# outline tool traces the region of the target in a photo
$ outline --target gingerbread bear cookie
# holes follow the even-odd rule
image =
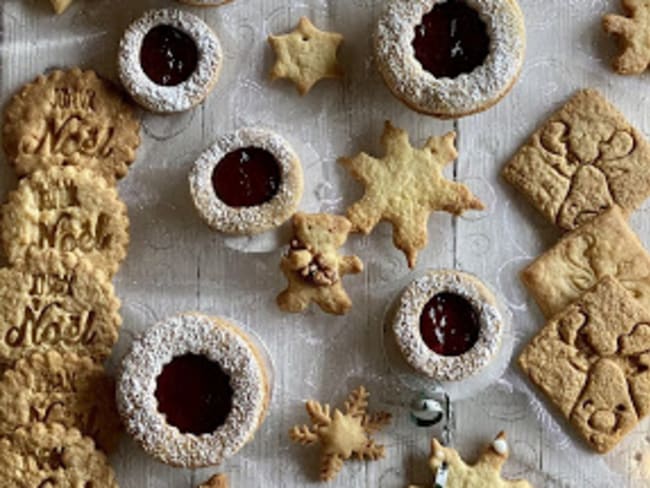
[[[483,210],[484,206],[465,185],[445,179],[442,173],[443,167],[454,161],[458,155],[455,146],[455,133],[449,133],[442,137],[431,137],[422,149],[412,147],[406,132],[393,126],[390,122],[386,122],[381,142],[387,154],[380,160],[364,153],[352,158],[343,158],[339,161],[351,172],[352,176],[366,187],[364,197],[348,209],[348,217],[353,225],[354,230],[369,234],[381,220],[393,223],[393,239],[396,247],[404,252],[411,268],[415,267],[418,252],[427,245],[428,235],[427,224],[430,213],[437,211],[445,211],[457,216],[468,210]]]
[[[337,250],[344,245],[351,230],[351,223],[344,217],[325,214],[310,214],[298,213],[292,218],[294,234],[287,255],[282,258],[281,268],[289,283],[288,288],[278,296],[277,301],[280,308],[289,312],[296,313],[305,310],[311,302],[316,303],[325,312],[339,315],[344,314],[351,308],[352,303],[343,286],[342,279],[346,274],[360,273],[363,269],[363,264],[357,256],[341,256]]]
[[[524,480],[509,481],[502,478],[501,473],[502,467],[510,455],[505,433],[501,432],[490,446],[485,449],[475,464],[469,465],[464,462],[456,450],[444,447],[435,439],[432,440],[430,461],[429,465],[435,476],[434,486],[448,488],[532,488],[531,484]],[[411,484],[409,488],[424,488]]]
[[[625,14],[624,16],[612,14],[605,15],[603,19],[603,27],[606,32],[618,36],[622,52],[613,62],[613,67],[619,74],[626,75],[642,74],[650,64],[650,2],[646,0],[622,0],[621,3]]]
[[[385,457],[385,447],[377,444],[370,436],[384,427],[391,421],[391,415],[385,412],[368,413],[368,403],[369,393],[362,385],[352,392],[345,403],[344,411],[337,409],[332,413],[329,405],[322,405],[314,400],[306,402],[306,408],[313,425],[294,426],[290,432],[290,439],[303,445],[310,445],[321,443],[323,452],[320,476],[321,481],[330,481],[334,479],[342,468],[345,461],[353,457],[360,460],[375,460]]]

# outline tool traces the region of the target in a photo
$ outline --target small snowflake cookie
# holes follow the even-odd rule
[[[603,17],[603,28],[608,33],[618,36],[622,52],[614,61],[613,66],[618,73],[624,75],[633,75],[640,74],[647,70],[650,65],[650,3],[646,0],[621,0],[622,5],[625,15],[608,14]]]
[[[304,425],[296,425],[290,431],[289,435],[292,440],[303,445],[312,445],[318,443],[322,445],[322,459],[320,475],[321,481],[330,481],[334,479],[342,468],[345,461],[353,457],[360,460],[376,460],[385,457],[385,448],[374,441],[371,436],[387,425],[391,419],[391,415],[385,412],[368,413],[368,402],[369,394],[364,387],[360,386],[350,394],[343,411],[336,409],[332,412],[329,405],[323,405],[315,401],[308,401],[305,407],[312,422],[312,426]]]
[[[497,354],[503,333],[503,321],[494,296],[477,278],[462,272],[443,270],[432,270],[412,282],[403,293],[393,323],[393,329],[397,344],[406,362],[417,372],[438,381],[460,381],[474,375],[487,365]]]
[[[251,440],[265,418],[270,399],[270,379],[264,359],[259,350],[245,333],[226,320],[197,314],[184,314],[163,320],[149,329],[135,342],[123,362],[117,386],[117,405],[127,430],[150,455],[169,465],[190,468],[214,466],[236,453]]]
[[[297,209],[303,193],[303,173],[300,160],[288,142],[277,134],[263,129],[245,128],[220,138],[200,156],[192,168],[189,178],[192,197],[200,216],[213,229],[227,234],[240,235],[254,235],[278,227],[289,219]]]
[[[391,0],[380,20],[375,39],[375,48],[378,67],[391,91],[401,100],[416,111],[442,118],[456,118],[483,111],[495,104],[509,92],[519,75],[524,59],[526,41],[523,15],[516,0]]]
[[[121,40],[118,61],[120,79],[127,90],[135,100],[146,109],[160,113],[173,113],[189,110],[203,101],[212,89],[219,77],[223,61],[222,49],[218,37],[206,23],[198,17],[190,13],[174,9],[160,9],[147,12],[129,26]]]

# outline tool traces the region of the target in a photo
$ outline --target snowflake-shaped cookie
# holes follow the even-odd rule
[[[342,158],[341,163],[351,172],[352,176],[366,187],[365,196],[348,210],[348,217],[356,230],[368,234],[380,221],[385,220],[393,224],[395,246],[406,254],[410,268],[415,266],[418,252],[427,245],[427,222],[432,211],[445,211],[458,216],[467,210],[483,210],[484,206],[465,185],[444,179],[442,168],[456,159],[458,155],[455,146],[455,133],[451,132],[442,137],[431,137],[422,149],[412,147],[407,133],[387,122],[381,142],[387,153],[381,160],[364,153],[352,158]]]
[[[343,35],[336,33],[322,31],[316,28],[308,18],[302,17],[296,29],[289,34],[269,37],[269,42],[275,53],[277,58],[276,62],[271,72],[271,80],[286,78],[294,82],[301,95],[307,94],[316,83],[323,79],[341,77],[343,72],[337,57],[338,50],[343,41]]]
[[[618,73],[626,75],[640,74],[646,70],[650,64],[650,0],[622,0],[622,6],[626,16],[608,14],[603,19],[603,28],[607,33],[618,35],[623,51],[614,61],[614,68]]]
[[[344,405],[344,413],[336,408],[332,414],[329,404],[323,405],[315,401],[307,401],[306,408],[313,425],[294,426],[290,432],[291,439],[303,445],[310,445],[321,442],[323,452],[320,476],[321,481],[329,481],[335,478],[342,468],[344,461],[354,457],[360,460],[375,460],[385,457],[385,447],[377,444],[370,436],[380,430],[390,422],[391,415],[385,412],[379,412],[371,414],[367,412],[369,392],[362,385],[352,392]]]

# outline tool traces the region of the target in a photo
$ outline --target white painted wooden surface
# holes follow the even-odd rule
[[[541,317],[515,277],[527,261],[552,244],[558,235],[497,177],[500,167],[532,130],[577,87],[593,86],[603,90],[645,133],[650,131],[649,101],[650,75],[625,79],[613,74],[607,66],[616,47],[598,28],[602,13],[618,10],[618,0],[521,0],[528,29],[529,49],[523,76],[509,97],[489,112],[456,122],[441,122],[412,113],[392,98],[374,70],[371,55],[371,36],[382,2],[378,0],[238,0],[222,9],[194,10],[213,26],[225,45],[226,63],[220,83],[205,105],[192,112],[168,118],[143,114],[143,144],[136,163],[119,189],[128,206],[132,225],[130,254],[115,282],[123,303],[124,329],[111,366],[115,365],[134,334],[169,314],[192,309],[233,317],[262,339],[274,361],[275,389],[271,414],[254,442],[220,468],[231,475],[233,487],[314,487],[318,452],[290,445],[285,433],[293,423],[305,421],[304,398],[341,401],[348,390],[362,381],[374,392],[374,407],[389,408],[396,416],[395,424],[378,438],[388,445],[388,458],[377,463],[349,463],[333,486],[394,488],[410,482],[431,483],[425,462],[432,430],[413,427],[405,407],[411,397],[397,389],[383,354],[381,324],[388,301],[399,291],[399,284],[410,276],[401,254],[391,247],[389,226],[380,227],[370,238],[353,238],[349,248],[365,260],[367,272],[346,281],[356,306],[346,318],[333,318],[314,311],[301,316],[282,315],[273,302],[284,283],[277,269],[279,252],[254,255],[231,250],[202,224],[191,207],[186,176],[192,161],[216,135],[247,125],[264,125],[285,134],[300,153],[307,173],[308,210],[340,211],[361,193],[335,160],[362,150],[379,152],[379,138],[385,118],[409,130],[416,143],[454,128],[459,134],[460,159],[447,173],[467,183],[490,206],[487,213],[454,220],[441,213],[430,218],[431,245],[420,257],[419,271],[428,267],[455,267],[473,272],[492,285],[511,309],[518,348],[541,324]],[[633,481],[626,473],[650,453],[650,430],[646,421],[614,455],[596,458],[549,420],[555,416],[530,407],[527,386],[511,367],[500,384],[470,399],[456,403],[451,442],[469,457],[501,429],[507,430],[514,448],[506,473],[528,477],[537,487],[571,487],[650,486],[650,481]],[[148,7],[177,5],[170,0],[78,0],[63,17],[52,17],[47,0],[1,0],[0,95],[3,105],[18,87],[49,68],[82,65],[115,80],[116,45],[125,25]],[[301,100],[290,85],[265,81],[272,57],[264,39],[271,33],[291,30],[301,15],[308,15],[320,26],[346,34],[342,55],[348,74],[344,82],[325,82]],[[215,470],[194,472],[168,468],[149,459],[127,437],[113,460],[122,486],[136,488],[193,487]],[[632,221],[644,241],[650,244],[650,225],[647,208],[636,213]],[[0,184],[4,193],[16,185],[13,173],[4,162],[0,166]]]

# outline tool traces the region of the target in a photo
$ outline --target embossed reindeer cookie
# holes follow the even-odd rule
[[[0,269],[0,364],[9,364],[32,353],[53,350],[88,355],[98,362],[103,361],[110,353],[113,346],[117,340],[121,319],[118,312],[120,304],[114,293],[113,285],[87,261],[78,259],[73,255],[67,255],[60,259],[57,254],[52,252],[17,263],[15,267]]]
[[[20,176],[55,166],[77,166],[92,169],[111,182],[126,175],[129,165],[135,160],[136,150],[140,143],[140,123],[130,106],[113,85],[97,76],[93,71],[84,71],[76,68],[69,71],[55,71],[47,75],[39,76],[34,82],[27,85],[13,97],[6,109],[3,132],[4,148],[9,159]]]
[[[124,259],[129,239],[128,229],[129,223],[126,206],[119,198],[116,190],[91,171],[68,167],[54,167],[44,171],[39,171],[20,181],[18,189],[12,192],[2,210],[0,235],[5,253],[11,265],[23,260],[28,253],[36,259],[40,253],[52,250],[62,253],[70,253],[88,258],[93,265],[112,276],[117,270],[120,262]]]

